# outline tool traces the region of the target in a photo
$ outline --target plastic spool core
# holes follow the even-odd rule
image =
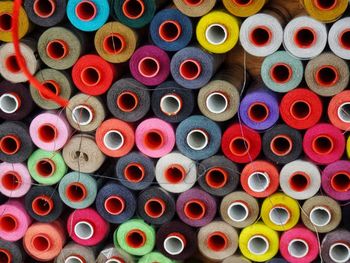
[[[304,240],[300,239],[293,239],[288,245],[288,251],[291,256],[297,258],[302,258],[306,256],[308,254],[309,250],[309,245]]]
[[[55,40],[49,41],[46,47],[46,52],[48,56],[49,57],[54,60],[60,60],[67,56],[68,54],[68,47],[66,42],[62,40],[56,39]]]
[[[273,65],[270,70],[270,76],[273,81],[279,84],[283,84],[289,82],[292,77],[293,73],[293,71],[289,64],[281,63],[276,63],[278,64]]]
[[[11,263],[12,261],[12,255],[8,250],[0,248],[0,262],[5,263]]]
[[[160,148],[163,146],[164,142],[163,134],[159,131],[157,130],[151,130],[147,132],[144,137],[144,144],[145,144],[147,148],[155,150]]]
[[[177,184],[183,182],[186,176],[186,171],[181,164],[172,164],[168,166],[164,172],[164,177],[166,180],[167,181],[172,184]]]
[[[314,0],[314,3],[317,8],[323,11],[328,11],[334,9],[336,6],[338,1],[336,0]]]
[[[117,258],[112,258],[107,260],[105,263],[124,263],[126,262],[122,259],[115,257]]]
[[[300,48],[311,48],[316,42],[317,37],[316,33],[312,28],[308,27],[301,27],[295,32],[294,39],[295,44]]]
[[[258,47],[262,47],[267,45],[270,44],[272,38],[272,34],[271,30],[267,27],[263,26],[260,26],[255,28],[250,32],[249,37],[250,41],[256,46]]]
[[[325,155],[331,153],[334,147],[334,144],[332,138],[331,138],[326,135],[321,135],[317,137],[312,141],[312,147],[313,151],[320,155]]]
[[[58,83],[56,81],[52,80],[47,80],[43,82],[42,83],[42,84],[46,89],[50,91],[56,95],[59,95],[60,93],[60,87]],[[38,91],[40,96],[45,99],[50,100],[51,100],[49,96],[40,91]]]
[[[119,150],[124,144],[124,138],[123,134],[116,130],[110,130],[104,135],[103,140],[104,145],[110,150],[114,151],[115,150]]]
[[[32,244],[37,251],[43,252],[48,251],[51,245],[51,242],[49,238],[48,238],[43,234],[39,234],[32,238]]]
[[[70,256],[66,258],[64,262],[65,263],[85,263],[82,259],[76,256]]]
[[[70,202],[80,202],[84,200],[87,196],[88,194],[86,188],[82,183],[77,182],[73,182],[69,184],[66,189],[66,195]]]
[[[33,10],[36,15],[42,18],[47,18],[53,15],[56,9],[56,4],[54,0],[35,0],[33,4]]]
[[[316,206],[310,211],[310,215],[309,215],[311,223],[317,226],[318,227],[323,227],[329,224],[332,218],[331,212],[325,207],[320,206]]]
[[[0,229],[1,229],[6,232],[11,232],[17,229],[18,225],[17,218],[16,218],[10,214],[5,214],[0,217]]]
[[[21,103],[18,97],[9,93],[4,93],[4,94],[0,96],[0,110],[4,112],[4,113],[11,114],[15,112],[19,109]]]
[[[94,234],[94,228],[89,222],[85,221],[79,221],[74,227],[74,232],[79,239],[86,240],[91,238]]]
[[[243,7],[243,6],[247,6],[251,4],[252,4],[253,0],[231,0],[237,5]]]
[[[217,231],[217,232],[212,233],[208,236],[207,241],[207,247],[211,250],[215,252],[218,252],[226,249],[228,245],[229,241],[227,237],[224,233],[220,232]]]
[[[206,211],[206,207],[204,203],[202,201],[198,200],[191,200],[187,202],[184,207],[184,213],[187,218],[194,220],[198,220],[202,219],[205,215]]]
[[[346,103],[341,104],[338,109],[338,116],[341,121],[348,123],[350,123],[350,102],[346,102]],[[1,97],[0,99],[1,101]]]
[[[283,134],[279,135],[278,135],[273,138],[270,143],[270,148],[273,153],[278,156],[285,156],[289,154],[292,150],[293,146],[293,143],[290,137],[285,135],[281,135]]]
[[[57,138],[58,134],[57,128],[54,125],[47,123],[42,125],[38,128],[38,136],[40,140],[46,143],[49,143],[53,141]]]
[[[331,185],[333,189],[339,192],[345,192],[349,191],[350,187],[350,173],[344,171],[334,174],[331,178]]]
[[[1,183],[4,188],[10,191],[16,190],[17,189],[21,186],[22,182],[22,179],[20,175],[13,171],[9,171],[4,174],[3,175],[1,179]]]
[[[278,226],[285,225],[290,219],[290,212],[284,207],[280,206],[276,206],[272,208],[269,213],[269,217],[271,221],[272,222],[276,225],[280,225]]]
[[[248,183],[249,188],[255,192],[260,193],[264,191],[269,187],[270,183],[270,179],[268,175],[268,174],[261,172],[255,172],[250,175],[249,175],[247,183]]]
[[[105,51],[113,55],[120,54],[125,48],[126,44],[124,38],[121,34],[116,33],[112,33],[110,34],[104,38],[103,43],[103,47]]]
[[[290,113],[294,119],[300,120],[304,120],[310,116],[311,114],[311,107],[309,103],[305,101],[302,101],[298,100],[300,101],[296,101],[291,105],[290,112]]]
[[[48,177],[52,176],[55,172],[56,168],[55,167],[55,163],[50,159],[45,158],[40,160],[36,163],[36,167],[35,167],[37,172],[39,176],[44,177]]]
[[[310,179],[308,174],[304,172],[300,171],[299,171],[292,174],[289,179],[289,185],[292,190],[299,192],[305,191],[308,187],[310,183]]]
[[[126,235],[125,240],[128,246],[129,246],[133,248],[138,248],[143,247],[146,241],[146,236],[144,232],[140,230],[137,229],[129,231]]]
[[[160,69],[160,65],[159,61],[152,57],[145,57],[141,59],[138,64],[138,70],[140,74],[144,77],[150,78],[154,77],[159,73]]]
[[[183,239],[176,234],[172,235],[171,233],[164,241],[163,246],[166,252],[171,255],[178,255],[182,253],[185,248],[185,243]]]
[[[250,120],[257,122],[262,122],[266,120],[269,116],[269,109],[265,103],[259,102],[255,102],[250,105],[248,109],[248,115]]]
[[[183,0],[184,3],[189,6],[194,6],[192,7],[200,5],[205,0]]]
[[[32,209],[34,212],[36,214],[40,216],[45,216],[49,214],[52,210],[54,208],[54,204],[52,200],[49,196],[43,195],[36,197],[32,202]]]
[[[268,251],[269,247],[269,241],[263,236],[259,235],[255,235],[251,237],[248,242],[248,249],[252,254],[257,255],[262,255],[266,253]]]
[[[210,44],[215,45],[220,45],[224,43],[227,39],[228,37],[228,33],[226,27],[220,24],[212,24],[208,26],[205,33],[206,39]]]
[[[338,242],[340,243],[336,243],[331,246],[329,251],[329,255],[332,260],[337,263],[343,263],[348,262],[348,261],[350,258],[350,249],[349,245],[342,243]]]
[[[339,75],[338,70],[337,68],[331,65],[326,65],[319,68],[318,68],[315,74],[315,80],[318,85],[325,87],[329,87],[333,86],[337,83],[339,79]]]
[[[176,95],[172,94],[168,94],[164,96],[163,96],[160,101],[160,107],[161,111],[169,116],[173,116],[178,114],[182,108],[182,101],[180,97]]]
[[[86,68],[82,69],[80,76],[81,80],[82,81],[84,85],[89,86],[89,87],[98,85],[101,80],[101,73],[97,68],[93,67],[84,67]]]
[[[105,210],[110,214],[115,215],[120,215],[125,209],[125,200],[121,197],[117,195],[114,195],[110,196],[105,200],[104,205]]]
[[[8,71],[14,74],[18,73],[22,70],[21,69],[18,63],[15,55],[9,55],[9,56],[5,58],[5,66]]]
[[[92,1],[84,0],[77,4],[75,11],[76,16],[81,20],[84,21],[90,21],[94,19],[96,17],[97,13],[97,8],[95,4]]]
[[[133,19],[137,19],[141,17],[144,14],[145,10],[145,6],[143,1],[141,0],[125,0],[122,6],[122,11],[125,16],[126,17],[133,20]]]
[[[149,217],[154,218],[160,218],[164,213],[166,209],[166,205],[165,205],[164,201],[158,198],[152,198],[148,200],[147,201],[144,208],[145,212]]]
[[[10,31],[12,28],[12,14],[8,13],[0,13],[0,31],[5,31],[3,32]]]
[[[339,40],[339,42],[340,46],[344,48],[345,49],[350,50],[350,30],[344,30],[341,34]]]
[[[143,166],[137,163],[131,163],[125,167],[124,171],[124,175],[125,179],[131,182],[137,183],[142,181],[145,175],[145,171]]]
[[[136,109],[139,104],[139,100],[138,96],[134,93],[129,91],[125,91],[121,93],[120,93],[117,98],[116,103],[119,109],[124,112],[131,112]]]
[[[228,101],[227,97],[223,94],[219,92],[213,92],[207,97],[206,102],[206,106],[209,111],[213,113],[218,114],[225,112],[228,106]]]
[[[237,137],[233,139],[232,139],[229,146],[231,153],[232,153],[238,156],[243,156],[249,153],[250,147],[250,143],[246,138],[242,137]]]
[[[203,131],[198,129],[193,129],[195,130],[191,130],[187,135],[186,140],[187,144],[191,149],[199,151],[200,150],[202,150],[208,146],[209,140],[207,133]]]
[[[227,212],[227,214],[232,221],[237,222],[242,222],[246,220],[248,218],[249,214],[249,209],[245,203],[241,202],[234,202],[228,207]]]
[[[186,80],[193,80],[197,79],[200,75],[202,70],[201,64],[197,61],[193,59],[187,59],[182,62],[181,63],[179,67],[179,72],[180,76]]]
[[[77,105],[72,111],[72,117],[73,121],[79,125],[83,125],[81,126],[87,125],[91,123],[93,119],[93,113],[91,109],[87,106],[81,105]]]
[[[219,167],[215,167],[208,170],[205,175],[205,181],[208,186],[214,189],[219,189],[223,187],[227,184],[229,178],[228,177],[228,173],[223,169]]]
[[[165,20],[159,27],[159,34],[160,38],[166,42],[173,42],[177,40],[180,37],[182,29],[180,24],[176,21],[172,20]]]
[[[0,150],[6,154],[9,155],[13,155],[17,153],[20,149],[21,145],[21,141],[14,135],[7,135],[3,137],[2,137],[0,141]]]

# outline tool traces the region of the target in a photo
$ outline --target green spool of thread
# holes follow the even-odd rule
[[[55,184],[60,181],[62,177],[67,173],[67,167],[61,154],[57,152],[50,152],[39,149],[32,153],[32,154],[29,158],[27,163],[29,172],[33,179],[39,183],[46,185],[51,185]]]
[[[158,252],[152,252],[148,254],[139,259],[138,263],[151,263],[156,262],[169,263],[173,263],[177,261],[173,261],[162,254]]]
[[[146,223],[140,219],[132,219],[120,225],[118,229],[114,233],[114,245],[119,246],[128,253],[137,256],[142,256],[147,254],[151,252],[155,246],[156,234],[154,228]],[[163,262],[162,260],[158,262]]]

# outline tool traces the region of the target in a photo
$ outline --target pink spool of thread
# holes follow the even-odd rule
[[[6,162],[0,164],[0,192],[6,196],[13,198],[23,197],[29,190],[32,182],[31,177],[26,166],[20,163],[4,163]]]

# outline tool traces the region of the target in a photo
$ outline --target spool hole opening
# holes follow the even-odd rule
[[[146,202],[145,205],[145,211],[148,216],[152,218],[157,218],[161,217],[164,213],[166,209],[166,207],[162,199],[152,198]]]
[[[266,238],[262,236],[256,235],[249,239],[248,244],[248,249],[252,254],[257,255],[261,255],[265,254],[268,251],[269,247],[269,242]]]
[[[336,243],[331,246],[329,251],[329,255],[334,262],[339,263],[343,263],[348,262],[348,261],[350,258],[350,250],[349,245],[342,243]]]
[[[344,171],[345,172],[340,172],[333,175],[331,179],[331,185],[333,189],[339,192],[345,192],[349,191],[350,187],[350,175],[349,173]]]
[[[255,192],[259,192],[258,193],[265,191],[268,188],[270,184],[270,180],[268,174],[261,172],[253,172],[248,178],[248,184],[249,188]]]
[[[77,223],[76,224],[74,227],[74,232],[79,239],[86,240],[90,239],[94,234],[94,229],[92,225],[88,222],[84,221],[81,221]]]
[[[194,220],[198,220],[202,219],[205,215],[206,211],[206,207],[204,203],[202,201],[198,200],[191,200],[187,202],[184,207],[184,212],[186,216],[190,219]]]
[[[145,232],[143,232],[139,230],[133,230],[128,233],[127,233],[126,237],[126,241],[127,245],[133,248],[138,248],[143,247],[146,241],[146,237],[144,233]]]
[[[271,69],[270,76],[273,81],[279,84],[283,84],[289,82],[292,77],[293,72],[290,66],[286,64],[280,63],[279,64],[275,64]]]
[[[187,144],[191,149],[199,151],[200,150],[202,150],[208,146],[209,140],[208,135],[204,131],[195,129],[197,130],[193,130],[188,133],[186,138]]]
[[[41,235],[37,235],[32,239],[32,243],[34,247],[37,251],[47,251],[50,247],[50,243],[51,243],[49,239],[45,236]]]
[[[331,214],[331,213],[327,208],[319,206],[320,207],[314,207],[310,212],[310,221],[315,225],[318,227],[323,227],[330,223],[332,217]]]
[[[223,44],[226,40],[228,36],[227,30],[224,25],[218,24],[213,24],[208,26],[205,33],[207,41],[211,44],[214,45],[218,45]]]
[[[85,85],[89,86],[93,86],[98,85],[101,79],[101,74],[99,70],[97,68],[93,67],[87,67],[83,69],[81,73],[81,80]]]
[[[181,25],[176,21],[170,20],[166,20],[160,25],[159,30],[159,35],[164,41],[169,42],[173,42],[177,40],[180,37],[181,33]]]
[[[182,62],[179,67],[179,72],[182,78],[183,78],[186,80],[193,80],[197,79],[200,75],[202,70],[201,65],[199,62],[193,59],[187,59]]]
[[[290,187],[295,191],[299,192],[304,191],[307,189],[310,183],[309,176],[305,173],[300,171],[291,175],[289,182]]]
[[[103,140],[105,146],[110,150],[114,151],[118,150],[123,147],[124,143],[124,137],[122,133],[116,130],[110,130],[104,135]]]
[[[158,149],[163,146],[164,142],[163,139],[163,135],[160,131],[156,130],[152,130],[154,131],[149,131],[149,132],[145,134],[144,142],[147,147],[154,150]]]
[[[160,101],[160,108],[162,112],[170,116],[177,115],[180,111],[182,107],[182,100],[176,95],[169,94],[164,96],[163,96]]]
[[[124,37],[122,35],[114,33],[113,33],[109,35],[103,40],[103,46],[105,50],[106,51],[111,54],[117,54],[121,53],[124,49],[126,44],[125,43]]]
[[[141,0],[126,0],[122,6],[122,10],[124,15],[128,18],[134,20],[132,19],[137,19],[141,17],[144,14],[145,10],[145,6],[143,1]]]
[[[67,42],[66,44],[64,41],[56,39],[49,42],[48,43],[46,48],[46,52],[49,57],[54,60],[60,60],[67,56],[68,52]]]
[[[77,4],[76,9],[75,11],[78,18],[83,21],[90,21],[95,18],[95,17],[97,14],[97,9],[95,5],[92,1],[91,1],[86,0],[82,1]]]
[[[340,38],[340,43],[342,47],[348,50],[350,50],[350,30],[345,30],[347,31],[342,32]]]
[[[118,95],[117,100],[117,104],[118,108],[124,112],[131,112],[137,108],[139,100],[138,96],[134,93],[133,92],[125,91]]]
[[[58,84],[53,80],[47,80],[42,83],[42,84],[47,90],[52,92],[53,94],[58,95],[59,95],[60,91],[60,88]],[[40,91],[39,92],[40,96],[45,99],[50,100],[49,96]]]
[[[172,164],[165,170],[164,175],[165,179],[169,182],[173,184],[177,184],[182,182],[185,178],[186,176],[186,172],[183,166],[176,164]]]
[[[230,219],[236,222],[242,222],[248,218],[249,214],[249,210],[247,206],[244,203],[240,202],[233,202],[229,207],[227,213],[228,211],[228,217],[229,215]]]
[[[138,69],[140,74],[144,77],[150,78],[154,77],[158,74],[160,70],[160,66],[159,61],[154,58],[150,57],[146,57],[142,59],[141,59],[138,65]]]
[[[338,116],[341,121],[348,123],[350,123],[350,103],[348,102],[344,103],[338,108]]]
[[[320,135],[322,136],[319,136],[313,140],[312,145],[313,150],[318,154],[323,155],[329,154],[333,149],[334,145],[333,146],[333,141],[330,137]]]
[[[182,1],[186,3],[186,5],[192,6],[194,6],[192,7],[197,6],[203,3],[204,0],[184,0]]]
[[[0,31],[10,31],[12,28],[12,15],[8,13],[1,13],[0,16]]]
[[[49,214],[52,210],[54,205],[52,200],[51,197],[43,195],[35,198],[32,202],[32,208],[34,212],[35,213],[40,216],[44,216]]]
[[[124,175],[127,181],[134,182],[136,183],[142,181],[145,175],[144,167],[141,165],[136,163],[132,163],[127,166],[126,167],[124,171]]]
[[[170,235],[164,240],[164,244],[163,244],[165,251],[171,255],[178,255],[183,251],[185,247],[185,243],[182,238],[176,235]]]
[[[337,4],[337,0],[314,0],[314,2],[317,8],[324,11],[328,11],[333,9],[335,8]]]
[[[10,114],[16,112],[20,106],[20,101],[18,97],[9,93],[6,93],[0,96],[0,109],[5,113]]]
[[[303,120],[309,117],[311,113],[311,106],[305,101],[297,101],[293,103],[291,107],[291,114],[294,118],[299,120]]]
[[[113,215],[118,215],[122,213],[124,211],[125,207],[125,201],[122,197],[114,195],[109,197],[105,200],[105,204],[104,205],[107,212]]]
[[[338,75],[338,71],[335,67],[330,65],[326,65],[319,68],[316,72],[315,80],[320,86],[329,87],[335,85],[338,81],[339,77]]]
[[[47,18],[53,15],[55,11],[56,7],[55,1],[53,0],[35,0],[33,6],[33,10],[36,15],[42,18]]]
[[[237,5],[242,7],[245,6],[252,4],[253,0],[231,0]]]
[[[73,182],[67,186],[66,191],[67,198],[72,202],[79,202],[83,201],[86,197],[87,196],[87,192],[85,186],[82,184],[78,182]]]
[[[296,240],[292,240],[288,245],[288,251],[290,255],[296,258],[302,258],[306,256],[307,255],[309,251],[309,247],[307,243],[303,240],[299,239],[294,239]]]
[[[253,29],[250,34],[250,40],[255,46],[262,47],[267,45],[271,42],[272,34],[269,28],[260,26]]]
[[[0,262],[5,263],[11,263],[12,259],[12,254],[8,250],[0,248]]]
[[[312,28],[301,28],[300,29],[296,31],[294,39],[294,41],[298,47],[303,48],[310,48],[315,44],[316,40],[316,35]]]
[[[91,122],[93,118],[93,114],[89,107],[83,105],[79,105],[74,108],[72,112],[72,117],[73,121],[79,125],[87,125]]]
[[[205,176],[205,180],[208,186],[215,189],[219,189],[223,187],[227,184],[228,180],[228,175],[226,171],[224,169],[220,168],[212,168],[207,171]]]
[[[12,171],[8,171],[2,176],[1,181],[2,186],[6,189],[10,191],[13,191],[17,189],[21,186],[22,182],[22,180],[21,178],[16,172]]]
[[[216,252],[225,250],[227,247],[229,242],[227,237],[224,233],[220,232],[214,232],[208,236],[207,243],[208,248]]]
[[[39,160],[36,165],[36,170],[38,174],[42,177],[48,177],[53,175],[55,171],[55,165],[53,161],[49,159],[41,159],[43,160]]]
[[[14,73],[12,74],[16,74],[22,71],[17,61],[17,59],[15,55],[10,55],[6,58],[5,59],[5,66],[9,72]]]
[[[49,143],[53,141],[57,138],[58,133],[56,127],[51,124],[44,124],[38,128],[38,133],[39,139],[46,143]]]
[[[225,112],[225,111],[228,107],[228,101],[227,97],[223,94],[218,92],[214,92],[209,95],[206,100],[206,106],[209,111],[213,113],[218,114]]]
[[[285,156],[289,154],[292,150],[293,146],[293,142],[292,141],[288,136],[282,135],[277,135],[279,136],[275,136],[271,141],[271,145],[270,146],[271,150],[275,155],[280,156]]]
[[[269,109],[265,103],[258,102],[251,104],[248,110],[248,115],[251,120],[257,122],[262,122],[266,120],[269,116]]]
[[[85,263],[80,257],[76,256],[70,256],[66,258],[64,262],[65,263]]]
[[[10,214],[5,214],[0,217],[0,229],[1,229],[6,232],[10,232],[15,231],[18,225],[17,223],[17,219],[13,216]]]
[[[7,135],[3,137],[2,137],[0,141],[0,147],[1,151],[8,155],[13,155],[17,153],[20,150],[21,144],[20,140],[15,136],[13,135]]]
[[[290,214],[288,210],[286,208],[282,207],[275,207],[273,208],[272,208],[269,214],[269,217],[272,222],[276,225],[277,225],[281,226],[286,224],[289,220],[290,218]]]
[[[230,148],[229,146],[231,153],[232,153],[238,156],[243,156],[247,154],[248,154],[250,148],[250,144],[248,140],[246,138],[242,137],[235,137],[230,143]]]

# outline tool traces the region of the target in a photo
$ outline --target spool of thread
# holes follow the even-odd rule
[[[12,1],[1,1],[0,4],[0,8],[1,12],[0,17],[0,41],[7,42],[12,42],[12,18],[13,14],[14,4]],[[23,7],[19,7],[18,18],[19,23],[18,24],[18,38],[20,39],[24,37],[28,32],[30,27],[30,25],[27,14]]]
[[[347,156],[350,160],[350,138],[349,136],[347,140],[346,149]]]
[[[96,55],[89,54],[81,57],[78,60],[74,65],[72,71],[72,78],[75,85],[80,91],[86,94],[94,96],[101,95],[105,93],[111,86],[114,81],[120,73],[113,64],[109,63],[100,57]]]
[[[276,192],[279,186],[279,172],[275,164],[263,160],[259,160],[247,163],[241,173],[240,179],[243,190],[250,195],[257,198],[264,198],[269,196]]]
[[[213,0],[197,0],[193,1],[183,0],[174,0],[173,2],[178,10],[187,16],[192,17],[200,17],[206,14],[211,11],[214,7],[217,1]]]
[[[344,0],[338,0],[324,1],[318,0],[314,1],[308,0],[303,0],[302,2],[306,11],[308,12],[310,16],[314,17],[316,19],[326,23],[330,23],[333,22],[343,15],[342,14],[346,11],[346,10],[348,6],[348,1]]]
[[[196,163],[192,160],[178,152],[173,152],[160,158],[157,162],[155,169],[156,180],[161,187],[167,191],[173,193],[181,193],[186,191],[193,187],[197,180],[197,170]]]
[[[267,1],[265,0],[256,0],[252,1],[242,0],[231,0],[233,1],[227,0],[223,0],[223,3],[226,9],[231,13],[236,16],[241,17],[248,17],[253,15],[257,13],[263,8]]]
[[[41,222],[47,223],[52,222],[58,219],[62,212],[64,207],[59,195],[55,189],[49,186],[33,186],[25,196],[25,204],[26,210],[31,217],[35,220]]]
[[[102,242],[109,232],[109,225],[94,209],[90,208],[83,209],[79,209],[72,212],[68,218],[67,223],[67,231],[74,242],[80,245],[85,246],[93,246],[98,244]]]
[[[322,196],[318,195],[311,198],[305,201],[302,207],[303,213],[301,213],[301,218],[303,223],[306,227],[312,231],[319,233],[327,233],[332,231],[337,228],[341,221],[342,215],[342,211],[339,204],[331,198],[326,196]]]
[[[348,86],[349,82],[349,68],[346,62],[342,59],[331,53],[323,53],[315,58],[309,61],[305,69],[305,80],[309,88],[319,95],[327,97],[333,96],[341,92]]]
[[[347,219],[349,218],[350,212],[350,207],[348,206],[343,206],[341,207],[342,213],[342,218],[341,223],[344,228],[349,229],[349,225],[350,225],[349,221]]]
[[[286,124],[291,127],[295,129],[301,130],[310,128],[320,121],[322,114],[323,106],[320,98],[315,93],[308,89],[302,88],[297,88],[285,94],[282,99],[280,103],[280,113],[281,117]]]
[[[323,123],[319,123],[312,127],[307,130],[304,136],[303,142],[303,146],[304,152],[313,162],[320,164],[329,164],[336,161],[340,159],[344,152],[345,148],[345,139],[343,134],[340,130],[333,126],[329,124]]]
[[[134,132],[132,127],[128,123],[121,121],[117,119],[108,119],[102,123],[96,131],[95,137],[97,145],[102,152],[108,156],[113,157],[120,157],[125,155],[129,153],[132,149],[134,145]]]
[[[104,185],[98,192],[96,199],[96,209],[99,214],[108,222],[116,224],[124,222],[130,219],[134,215],[136,208],[136,199],[133,193],[125,187],[117,184],[113,182],[111,182]]]
[[[90,32],[95,31],[104,25],[108,19],[110,13],[109,0],[86,0],[82,1],[78,0],[68,0],[66,13],[69,20],[73,26],[80,30]]]
[[[211,120],[203,116],[199,115],[193,115],[181,122],[178,126],[176,130],[176,144],[179,151],[186,156],[194,160],[202,160],[210,157],[216,154],[220,148],[221,136],[221,130],[218,124]]]
[[[190,226],[197,227],[201,227],[206,225],[210,223],[214,218],[216,214],[217,207],[216,200],[211,195],[200,189],[196,188],[192,188],[192,189],[180,194],[176,202],[176,210],[179,218],[185,223]]]
[[[267,262],[270,263],[289,263],[286,261],[282,258],[274,258],[271,260]]]
[[[338,263],[344,263],[350,261],[350,245],[349,247],[350,239],[350,231],[343,229],[339,229],[329,233],[323,238],[321,246],[321,255],[325,263],[329,263],[333,262]]]
[[[232,161],[239,163],[246,163],[251,162],[257,158],[261,150],[261,139],[259,134],[251,129],[244,125],[239,123],[235,123],[227,128],[223,134],[221,144],[221,148],[225,156]]]
[[[246,193],[242,191],[237,191],[229,194],[224,197],[221,202],[220,209],[220,214],[222,219],[229,224],[236,228],[244,228],[248,226],[253,224],[257,219],[259,215],[259,205],[256,199]]]
[[[267,261],[273,258],[277,254],[279,247],[279,238],[277,232],[273,230],[261,222],[258,222],[245,228],[241,232],[239,238],[239,247],[242,254],[247,258],[253,261],[258,262],[262,262]]]
[[[150,118],[141,122],[137,127],[135,134],[135,142],[138,149],[144,154],[150,157],[155,158],[159,158],[171,152],[175,144],[175,136],[173,128],[170,124],[160,119],[156,118]]]
[[[150,93],[147,88],[137,81],[131,78],[123,78],[114,83],[108,91],[107,94],[107,107],[114,117],[127,122],[135,122],[141,119],[146,115],[149,110],[151,102]]]
[[[156,234],[154,228],[150,225],[146,224],[143,220],[137,219],[133,219],[123,223],[118,227],[114,233],[114,244],[119,246],[128,253],[132,255],[139,256],[145,255],[151,252],[155,245]]]
[[[57,257],[62,249],[65,243],[66,239],[64,228],[60,221],[55,221],[51,223],[43,223],[37,222],[31,225],[28,229],[23,238],[23,245],[26,252],[34,259],[38,261],[45,262],[50,261]]]
[[[156,241],[157,249],[164,255],[172,259],[177,260],[186,260],[195,254],[197,250],[197,245],[196,234],[194,229],[179,221],[172,221],[161,225],[157,232]]]
[[[121,23],[117,22],[109,22],[105,24],[96,32],[94,40],[95,47],[97,52],[102,58],[111,63],[121,63],[125,62],[130,59],[135,50],[138,43],[138,36],[137,32],[125,25]]]
[[[72,97],[69,101],[69,103],[66,109],[66,116],[69,123],[74,129],[79,131],[86,132],[91,132],[97,129],[101,124],[105,118],[106,113],[103,105],[101,100],[97,97],[91,96],[85,94],[79,93]]]
[[[225,53],[229,51],[237,44],[239,37],[239,20],[235,17],[228,13],[224,11],[211,11],[211,12],[201,17],[197,24],[196,33],[196,37],[199,43],[202,47],[210,52],[215,53]]]
[[[308,16],[302,15],[290,20],[284,29],[284,39],[283,43],[286,50],[296,57],[302,59],[310,59],[320,55],[325,48],[327,43],[327,31],[326,27],[322,22],[318,21],[313,18]]]
[[[279,118],[279,110],[278,99],[276,94],[267,89],[262,85],[259,84],[256,88],[254,87],[245,95],[240,104],[239,111],[241,120],[250,128],[259,131],[263,131],[268,129],[275,125]]]
[[[18,163],[8,163],[4,162],[0,164],[0,192],[4,195],[11,198],[17,198],[26,195],[29,190],[31,186],[32,181],[29,173],[27,168],[24,164]]]
[[[350,127],[350,95],[350,91],[345,90],[339,93],[333,97],[332,98],[328,106],[328,115],[329,119],[334,126],[342,130],[343,130],[347,131]]]
[[[96,261],[98,263],[114,263],[112,262],[117,263],[119,262],[117,261],[124,260],[125,263],[133,263],[135,262],[132,256],[127,253],[118,246],[113,245],[109,245],[105,247],[99,254]]]
[[[54,93],[62,98],[69,100],[73,92],[73,87],[70,76],[65,72],[47,68],[39,71],[37,73],[34,77],[48,89]],[[49,110],[58,109],[63,107],[52,100],[51,100],[46,96],[41,93],[34,85],[30,85],[30,95],[38,106],[43,109]]]
[[[321,184],[321,175],[319,170],[317,166],[311,162],[300,160],[296,160],[290,162],[283,166],[282,170],[280,172],[280,186],[283,192],[289,196],[295,199],[299,200],[303,200],[308,199],[315,195],[319,191]]]
[[[350,18],[346,17],[345,17],[341,19],[340,19],[333,24],[330,29],[328,35],[328,44],[333,53],[340,57],[344,59],[350,60],[350,42],[349,38],[350,34],[350,30],[348,29],[348,25],[350,22]]]
[[[84,51],[84,45],[83,47],[84,40],[83,35],[71,29],[62,27],[50,27],[42,33],[38,40],[38,52],[41,59],[46,65],[53,69],[62,70],[70,68],[73,66]]]
[[[68,206],[74,209],[81,209],[86,208],[93,204],[95,200],[97,193],[97,183],[95,179],[90,175],[79,172],[71,172],[67,174],[60,180],[58,189],[61,200]]]
[[[116,168],[116,175],[121,184],[132,190],[142,190],[148,188],[152,183],[154,179],[155,175],[155,170],[153,161],[148,157],[140,153],[136,152],[132,152],[120,158],[117,163]]]
[[[180,85],[186,88],[191,89],[197,89],[202,87],[208,83],[213,76],[224,60],[225,56],[223,55],[217,55],[209,53],[196,46],[189,46],[182,49],[175,53],[171,60],[170,68],[173,79]]]
[[[230,225],[225,222],[221,221],[213,221],[207,225],[200,228],[197,236],[198,248],[201,254],[207,259],[215,261],[222,260],[228,257],[233,255],[236,251],[238,247],[238,235],[236,230]]]
[[[298,59],[292,56],[285,51],[278,51],[265,58],[263,63],[261,67],[261,76],[263,81],[268,88],[275,92],[285,93],[297,87],[301,82],[303,78],[304,69],[302,62]]]
[[[168,54],[163,50],[156,46],[150,45],[146,45],[137,49],[133,54],[129,62],[130,71],[133,77],[140,82],[145,85],[150,86],[156,86],[160,84],[166,80],[170,72],[170,60]]]
[[[33,106],[33,101],[30,95],[28,89],[24,85],[20,84],[14,84],[3,80],[0,84],[1,89],[0,92],[0,118],[7,120],[20,120],[24,119],[29,115],[32,110]]]
[[[51,112],[48,112],[37,115],[31,122],[30,127],[30,135],[34,144],[38,147],[44,150],[49,151],[56,151],[64,147],[70,137],[71,133],[71,129],[67,121],[64,116],[58,115],[58,113]]]
[[[32,153],[29,158],[27,164],[28,170],[32,178],[37,182],[46,185],[53,185],[60,181],[67,171],[67,166],[62,156],[59,152],[50,152],[38,149]]]
[[[13,43],[7,43],[0,46],[0,73],[3,78],[13,83],[18,83],[25,82],[28,80],[21,69],[17,61],[16,57]],[[33,75],[38,70],[39,64],[36,55],[36,48],[34,43],[28,40],[19,42],[19,46],[21,53],[29,71]]]
[[[158,252],[152,252],[150,253],[145,255],[140,258],[138,262],[141,263],[157,262],[168,263],[172,263],[173,261],[166,257],[162,254]]]
[[[313,262],[317,258],[319,251],[319,247],[318,240],[315,234],[306,228],[301,226],[298,226],[294,228],[283,233],[280,239],[280,252],[283,257],[289,262],[293,263],[298,262],[304,262],[302,263]]]
[[[86,173],[93,173],[101,167],[105,160],[105,155],[101,152],[96,143],[93,137],[85,134],[79,134],[72,137],[63,149],[62,154],[64,161],[69,168],[75,171]]]
[[[188,89],[185,89],[172,80],[164,82],[153,90],[151,102],[152,108],[153,113],[159,118],[167,122],[173,123],[177,123],[182,121],[191,115],[193,111],[195,103],[195,97],[192,91]]]
[[[139,194],[137,200],[137,212],[140,217],[148,223],[154,225],[162,225],[166,223],[171,221],[175,214],[175,202],[174,197],[165,191],[161,188],[157,187],[150,187],[146,189]]]
[[[9,122],[3,122],[0,126],[0,160],[4,162],[15,163],[23,162],[28,159],[31,154],[33,150],[33,144],[30,137],[27,126],[23,123],[15,121]]]
[[[237,112],[240,101],[240,92],[243,86],[246,81],[245,78],[247,78],[246,74],[241,66],[236,65],[232,65],[232,66],[222,69],[218,72],[210,82],[200,89],[197,99],[197,103],[199,108],[203,115],[217,122],[226,121],[234,117]]]
[[[239,255],[234,255],[223,260],[222,263],[251,263],[251,261],[242,256],[238,254]]]
[[[24,251],[23,250],[20,246],[20,245],[14,242],[11,242],[3,240],[0,239],[0,257],[4,263],[21,263],[24,261],[25,255]]]
[[[3,240],[12,242],[20,240],[25,234],[32,221],[27,212],[23,204],[19,201],[14,199],[10,199],[9,201],[4,204],[0,206],[0,220],[1,224],[0,231],[0,240]]]
[[[199,174],[198,182],[201,188],[207,192],[212,195],[219,196],[224,196],[234,191],[237,187],[239,183],[239,171],[237,165],[232,162],[225,157],[221,155],[216,155],[202,161],[198,166],[198,176]]]
[[[322,173],[322,188],[326,194],[336,200],[341,201],[346,201],[350,200],[350,191],[349,193],[350,185],[350,161],[337,161],[330,164],[326,166]]]
[[[72,242],[71,242],[64,246],[64,247],[59,254],[55,260],[56,263],[72,263],[91,262],[95,262],[95,256],[94,249],[91,247],[84,246],[78,245]]]

